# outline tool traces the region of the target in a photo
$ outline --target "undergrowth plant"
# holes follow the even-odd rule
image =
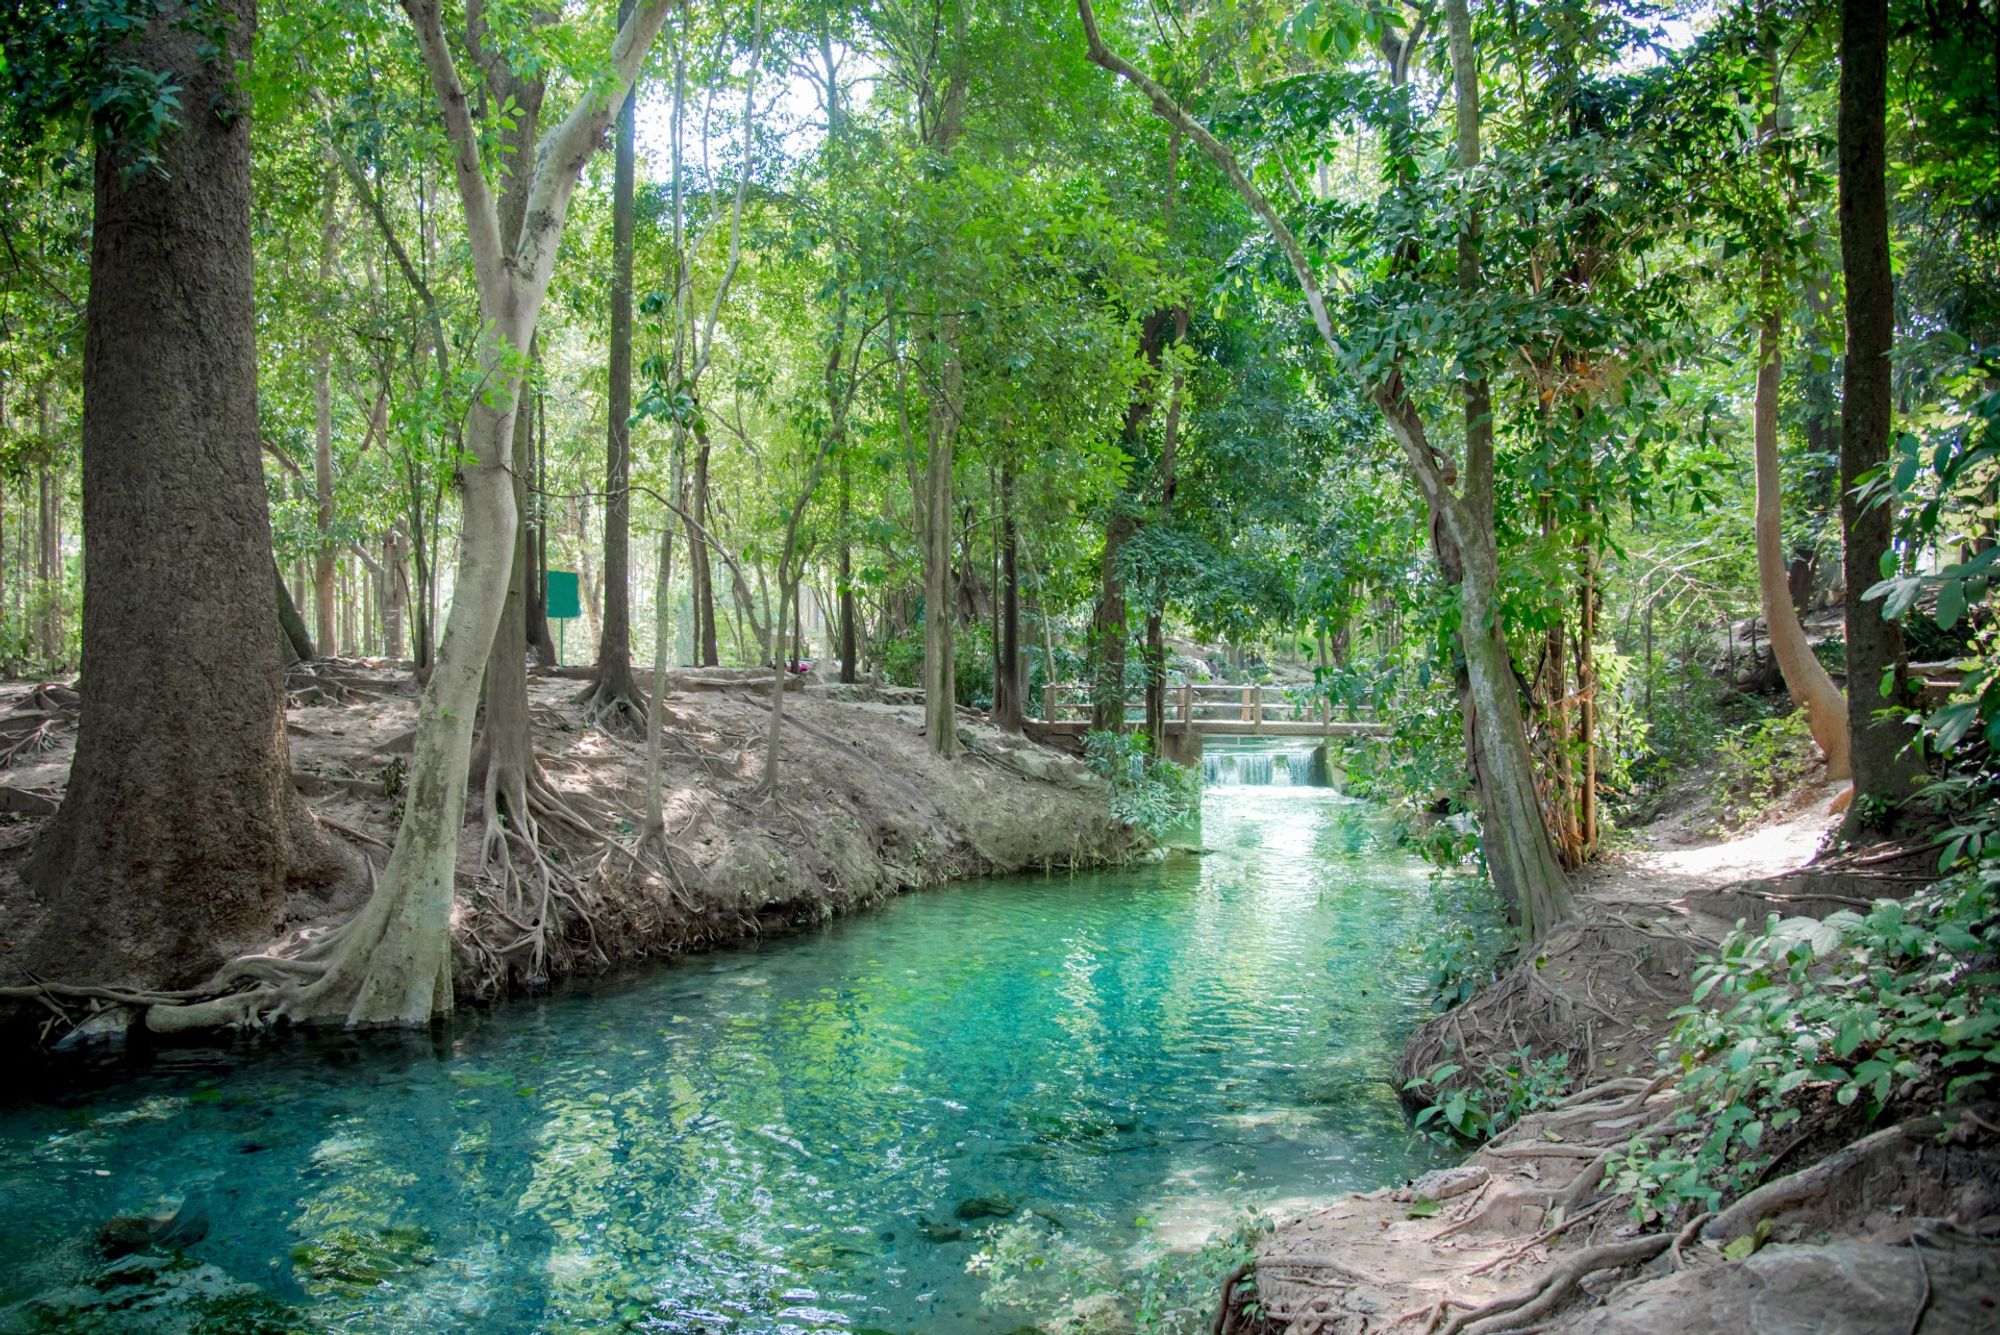
[[[1696,969],[1695,1003],[1677,1010],[1670,1055],[1681,1066],[1682,1109],[1665,1133],[1636,1139],[1608,1166],[1619,1190],[1631,1193],[1638,1218],[1670,1216],[1687,1207],[1708,1210],[1754,1183],[1786,1142],[1801,1136],[1807,1098],[1816,1090],[1843,1106],[1859,1105],[1871,1121],[1894,1107],[1949,1106],[1988,1091],[2000,1077],[2000,856],[1963,867],[1909,902],[1882,900],[1867,912],[1841,911],[1822,920],[1770,918],[1760,930],[1737,929]]]
[[[1528,1114],[1555,1106],[1569,1091],[1568,1055],[1564,1052],[1538,1058],[1526,1046],[1517,1049],[1504,1060],[1481,1069],[1475,1085],[1448,1088],[1445,1083],[1464,1069],[1458,1062],[1441,1065],[1405,1086],[1409,1091],[1434,1090],[1443,1096],[1419,1111],[1413,1122],[1418,1127],[1453,1140],[1476,1143],[1489,1139]]]
[[[1200,805],[1201,777],[1198,771],[1151,755],[1144,734],[1107,731],[1090,732],[1084,739],[1087,766],[1106,781],[1110,789],[1110,807],[1114,816],[1159,843],[1169,831],[1193,818]]]

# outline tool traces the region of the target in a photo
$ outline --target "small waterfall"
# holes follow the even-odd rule
[[[1260,752],[1224,751],[1203,755],[1202,766],[1204,783],[1208,786],[1283,786],[1288,787],[1329,786],[1327,776],[1314,765],[1314,752]]]

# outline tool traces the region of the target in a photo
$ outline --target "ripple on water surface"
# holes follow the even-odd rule
[[[183,1051],[103,1074],[93,1088],[0,1107],[0,1329],[432,1331],[1006,1331],[1024,1316],[986,1304],[966,1262],[998,1228],[1029,1227],[1125,1262],[1159,1245],[1192,1242],[1243,1212],[1396,1179],[1431,1162],[1407,1129],[1384,1073],[1424,1003],[1410,948],[1428,923],[1420,865],[1386,845],[1367,808],[1320,789],[1228,788],[1207,795],[1202,836],[1211,853],[1095,876],[1010,879],[906,898],[818,933],[692,959],[461,1021],[446,1038],[292,1042],[245,1055]],[[175,1213],[182,1252],[104,1260],[99,1233],[112,1218]]]

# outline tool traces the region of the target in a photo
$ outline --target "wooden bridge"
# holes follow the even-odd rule
[[[1362,710],[1359,718],[1336,718],[1324,698],[1305,706],[1287,698],[1281,689],[1254,684],[1188,683],[1167,687],[1165,704],[1167,736],[1178,739],[1209,736],[1259,736],[1324,738],[1386,734],[1389,726],[1372,718],[1372,711]],[[1046,735],[1078,737],[1090,731],[1089,687],[1080,683],[1050,684],[1044,688],[1042,719],[1029,721],[1029,727]],[[1125,703],[1126,731],[1144,726],[1144,699],[1128,699]]]

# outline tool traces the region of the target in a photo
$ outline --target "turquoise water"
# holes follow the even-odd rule
[[[1390,846],[1369,809],[1324,789],[1224,787],[1206,795],[1201,836],[1210,852],[1102,875],[998,880],[910,897],[816,933],[703,956],[467,1018],[429,1039],[306,1040],[128,1058],[43,1097],[0,1097],[0,1330],[660,1331],[664,1332],[1011,1331],[1038,1314],[993,1306],[968,1262],[1007,1229],[1126,1267],[1262,1209],[1380,1184],[1430,1166],[1433,1152],[1410,1134],[1384,1073],[1424,1006],[1411,950],[1430,923],[1419,864]],[[98,1234],[114,1217],[178,1211],[207,1223],[181,1253],[105,1260]]]

